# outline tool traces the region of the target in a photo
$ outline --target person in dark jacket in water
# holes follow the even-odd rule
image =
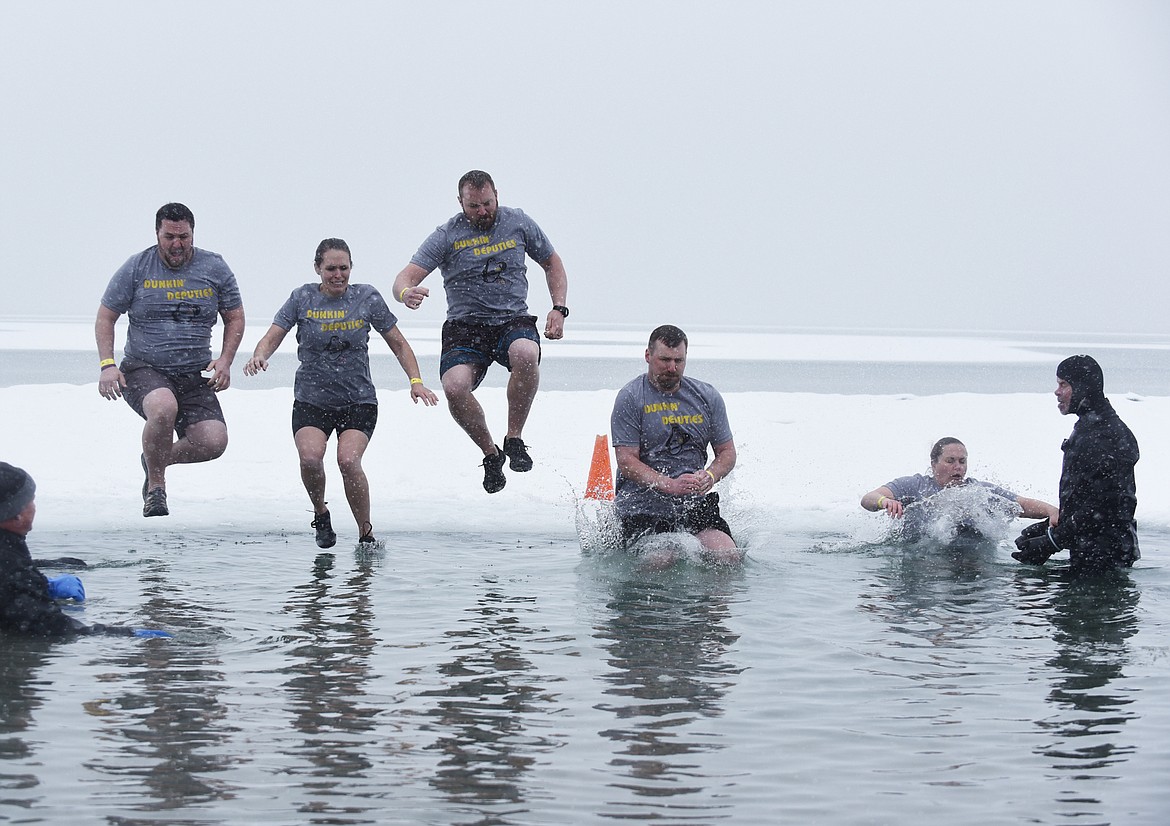
[[[25,538],[31,530],[35,516],[35,483],[25,470],[0,461],[0,631],[11,634],[45,637],[65,637],[88,634],[106,634],[148,636],[170,636],[167,632],[125,627],[110,627],[97,624],[88,626],[63,612],[55,600],[69,598],[84,602],[85,593],[80,579],[73,574],[48,579],[40,571],[31,557]]]
[[[1077,414],[1078,420],[1062,447],[1064,454],[1059,490],[1059,521],[1054,527],[1043,521],[1027,527],[1016,542],[1019,551],[1012,556],[1023,563],[1041,564],[1056,552],[1067,548],[1074,571],[1097,572],[1131,566],[1140,556],[1135,515],[1137,501],[1134,467],[1140,456],[1137,441],[1104,394],[1103,372],[1097,362],[1088,355],[1073,355],[1061,362],[1057,369],[1056,394],[1061,414]]]

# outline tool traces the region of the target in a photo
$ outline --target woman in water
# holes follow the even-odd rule
[[[992,496],[1014,504],[1016,516],[1039,519],[1048,518],[1053,526],[1058,522],[1059,513],[1056,507],[1040,500],[1020,496],[1002,487],[967,476],[968,462],[967,448],[955,437],[944,437],[936,442],[930,453],[930,475],[918,474],[898,478],[865,494],[861,500],[861,506],[868,511],[884,511],[896,520],[910,515],[906,527],[913,533],[920,531],[929,515],[929,510],[913,507],[919,506],[945,490],[971,486],[983,487]]]

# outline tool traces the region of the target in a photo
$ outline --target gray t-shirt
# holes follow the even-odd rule
[[[638,447],[640,459],[651,468],[672,478],[702,469],[707,463],[709,445],[718,445],[733,440],[723,398],[712,385],[684,376],[677,391],[663,394],[651,385],[647,375],[643,374],[626,384],[618,393],[611,417],[611,436],[614,447]],[[615,492],[615,507],[620,516],[635,514],[666,515],[674,513],[687,498],[664,494],[623,477],[619,470]]]
[[[242,307],[242,300],[235,276],[219,254],[194,248],[191,260],[178,270],[171,270],[162,261],[155,245],[127,260],[111,279],[100,302],[106,307],[129,318],[125,354],[161,369],[173,372],[200,372],[212,361],[210,343],[212,329],[220,312]]]
[[[475,229],[462,212],[434,231],[421,246],[410,261],[428,272],[441,267],[448,306],[447,319],[497,325],[528,314],[526,302],[528,291],[526,255],[538,262],[545,262],[555,251],[550,241],[536,223],[520,209],[500,206],[493,227],[485,232]]]
[[[321,293],[319,283],[308,283],[296,289],[274,317],[273,323],[286,330],[297,329],[299,367],[294,382],[294,399],[323,409],[337,411],[358,403],[378,403],[370,372],[368,349],[370,329],[383,334],[396,326],[397,320],[376,288],[367,284],[350,284],[341,296],[334,298]]]
[[[902,502],[905,509],[903,516],[903,535],[909,538],[916,537],[922,533],[926,525],[941,516],[939,508],[931,508],[929,500],[944,490],[952,491],[967,486],[974,486],[982,488],[995,496],[1007,501],[1018,510],[1018,498],[1016,494],[1006,489],[994,484],[967,477],[962,485],[946,487],[939,485],[932,476],[916,474],[911,476],[900,477],[889,482],[884,486],[891,490],[894,498]]]

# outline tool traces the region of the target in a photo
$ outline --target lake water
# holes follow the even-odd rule
[[[719,385],[724,392],[790,392],[876,394],[911,393],[921,395],[964,392],[1013,393],[1045,391],[1054,387],[1053,368],[1062,356],[1055,350],[1050,361],[1043,363],[1012,363],[994,362],[961,365],[910,361],[880,364],[852,360],[788,361],[742,359],[718,362]],[[0,387],[61,382],[81,385],[95,383],[91,352],[4,350],[4,366],[0,373]],[[593,390],[614,388],[617,376],[633,376],[646,365],[636,355],[628,359],[585,357],[546,360],[542,366],[541,387],[545,390]],[[1120,391],[1149,395],[1170,396],[1170,349],[1162,351],[1137,350],[1117,355],[1126,361],[1109,372],[1110,386]],[[254,377],[233,376],[235,389],[254,390],[290,386],[298,363],[294,353],[277,353],[271,360],[269,371]],[[376,353],[371,359],[371,373],[379,387],[394,387],[402,382],[401,368],[391,356]],[[438,356],[420,355],[419,362],[423,378],[434,388],[438,388]],[[508,373],[499,369],[490,371],[484,381],[486,387],[505,387]]]
[[[719,570],[691,562],[653,573],[605,547],[602,505],[580,502],[575,520],[548,518],[549,503],[516,479],[502,495],[414,492],[378,481],[376,507],[397,520],[380,533],[387,546],[366,554],[342,543],[327,553],[314,548],[295,474],[286,411],[250,410],[270,402],[264,393],[239,394],[231,422],[239,444],[214,466],[179,474],[172,518],[143,521],[133,513],[136,420],[112,405],[99,442],[114,445],[107,490],[81,491],[67,520],[58,515],[67,477],[46,465],[43,518],[29,538],[35,556],[81,556],[89,602],[69,609],[83,621],[167,628],[174,639],[95,637],[55,643],[0,638],[0,822],[30,824],[597,824],[624,820],[671,824],[1163,824],[1170,821],[1170,573],[1162,561],[1170,542],[1166,519],[1142,526],[1142,561],[1116,578],[1070,582],[1065,561],[1036,570],[1010,560],[1012,527],[984,543],[903,545],[863,529],[853,490],[810,515],[785,507],[791,489],[753,508],[772,435],[805,422],[797,406],[847,403],[784,393],[1048,393],[1055,356],[1046,362],[951,365],[727,361],[705,371],[726,392],[766,389],[767,422],[739,423],[755,446],[741,456],[750,473],[725,498],[733,528],[749,550],[743,569]],[[629,360],[547,360],[546,389],[597,391],[644,368],[636,354]],[[1137,350],[1106,377],[1115,392],[1170,396],[1166,350]],[[3,372],[15,385],[72,381],[74,353],[8,351]],[[610,394],[552,393],[533,414],[539,428],[580,411],[586,436]],[[278,454],[272,465],[294,501],[273,514],[283,492],[240,509],[251,482],[197,481],[254,473],[262,450]],[[787,437],[780,486],[790,489],[828,447]],[[61,399],[91,417],[91,389],[5,392],[4,399]],[[427,436],[450,444],[439,467],[413,456],[422,482],[469,461],[449,436]],[[59,431],[70,411],[24,412],[32,438]],[[1165,490],[1153,427],[1147,425],[1143,469]],[[404,412],[393,410],[370,449],[389,450]],[[83,461],[94,436],[80,432],[58,448]],[[1030,399],[1007,396],[988,409],[1026,409]],[[292,377],[290,361],[267,375],[276,386]],[[1068,431],[1045,398],[1043,420]],[[1128,404],[1135,417],[1159,403],[1153,398]]]
[[[1165,691],[1170,649],[1170,583],[1162,567],[1142,568],[1093,584],[1068,583],[1060,566],[1044,571],[1016,566],[996,544],[948,549],[855,543],[841,536],[790,536],[777,529],[752,550],[743,570],[722,571],[689,564],[650,574],[571,536],[398,533],[387,549],[366,555],[340,546],[328,554],[305,550],[303,537],[269,533],[143,534],[132,543],[108,536],[39,536],[36,540],[95,564],[84,576],[91,599],[79,616],[176,629],[175,639],[88,638],[56,644],[6,640],[1,648],[3,722],[0,744],[0,819],[16,823],[350,824],[757,823],[1164,823],[1170,808],[1170,708]],[[1148,545],[1168,546],[1163,535],[1143,537]]]

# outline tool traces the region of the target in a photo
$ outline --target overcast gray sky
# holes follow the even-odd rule
[[[3,314],[93,315],[105,283],[125,258],[153,243],[153,213],[164,201],[183,200],[197,215],[196,244],[223,254],[240,280],[250,321],[266,323],[294,286],[313,279],[311,256],[321,237],[343,236],[353,248],[356,278],[388,291],[392,280],[430,230],[457,211],[455,181],[472,167],[494,174],[503,204],[522,207],[543,226],[567,264],[573,321],[822,327],[1164,332],[1170,270],[1170,3],[1056,0],[992,2],[663,2],[303,2],[96,3],[2,0],[0,40],[0,240],[11,261]],[[441,297],[406,322],[439,324]],[[542,316],[550,302],[538,276],[529,303]]]

